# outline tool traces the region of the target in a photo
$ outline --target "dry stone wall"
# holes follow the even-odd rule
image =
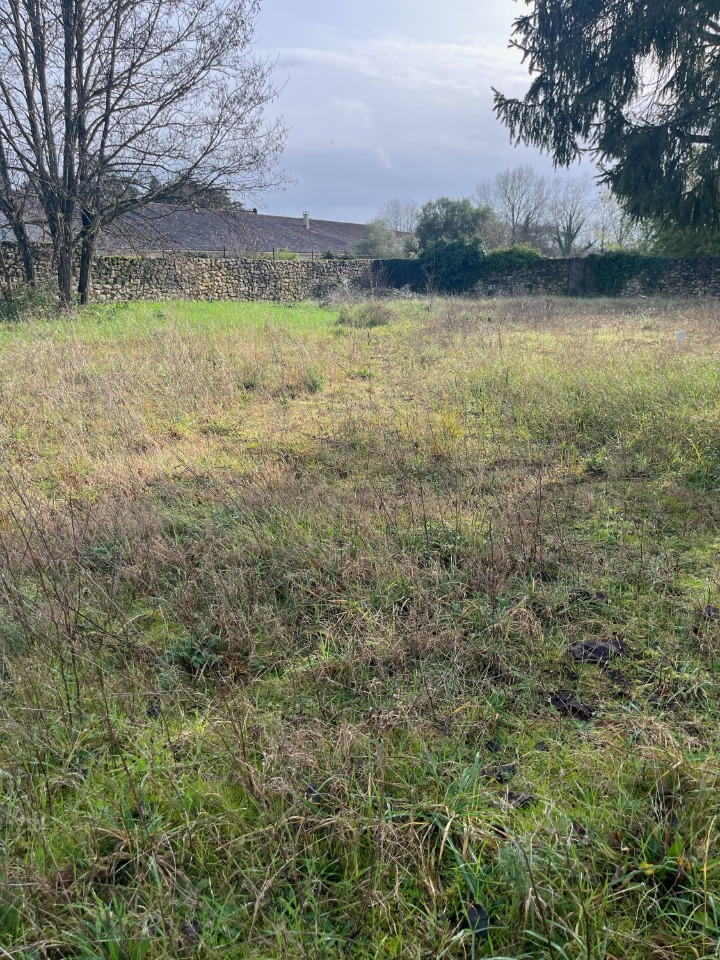
[[[94,260],[92,282],[92,300],[103,302],[145,299],[251,300],[296,301],[323,297],[342,287],[370,287],[373,282],[373,262],[365,260],[275,261],[271,260],[208,258],[181,256],[172,257],[108,256],[100,255]],[[21,263],[13,244],[2,245],[5,259],[14,282],[22,279]],[[51,253],[44,247],[34,251],[40,279],[52,277]]]
[[[22,260],[19,255],[17,247],[14,243],[3,241],[0,244],[0,266],[4,272],[8,272],[12,282],[20,282],[23,278]],[[53,274],[51,251],[47,245],[35,245],[33,249],[33,255],[38,276],[40,280],[51,279]]]
[[[478,286],[478,293],[489,296],[527,294],[538,294],[556,296],[594,296],[611,294],[621,296],[651,296],[701,298],[720,298],[720,258],[680,258],[657,261],[658,270],[646,270],[620,284],[617,290],[603,290],[597,281],[602,272],[597,268],[603,257],[595,255],[582,258],[573,258],[541,261],[522,271],[485,276]]]
[[[208,258],[193,256],[101,256],[96,257],[93,270],[93,300],[106,302],[142,299],[205,299],[296,301],[323,297],[341,288],[407,287],[423,293],[428,289],[428,278],[417,260],[385,261],[351,260],[279,261],[268,260]],[[476,293],[482,296],[526,295],[593,296],[609,293],[597,282],[608,262],[603,256],[559,260],[542,260],[523,270],[485,275],[477,286]],[[719,258],[648,259],[650,267],[610,292],[616,295],[649,295],[720,298],[720,262]],[[22,267],[14,244],[1,243],[2,258],[13,282],[22,280]],[[51,251],[45,246],[34,250],[39,279],[53,279]]]
[[[720,298],[720,258],[692,258],[672,260],[669,264],[663,276],[659,279],[657,292],[664,296],[701,297]]]
[[[577,286],[577,279],[573,277],[575,260],[541,260],[526,269],[499,273],[489,273],[478,282],[476,289],[477,293],[484,296],[506,296],[536,294],[542,294],[548,296],[557,296],[578,295],[581,290],[572,290],[573,278]]]
[[[148,258],[100,257],[94,269],[93,278],[93,298],[100,301],[142,299],[197,299],[293,301],[323,297],[339,287],[369,284],[372,265],[367,261],[279,261],[246,259]]]

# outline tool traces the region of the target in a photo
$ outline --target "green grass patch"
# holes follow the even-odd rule
[[[323,308],[313,305],[147,303],[90,308],[72,316],[0,328],[0,422],[5,468],[0,478],[0,953],[33,958],[426,958],[529,958],[533,960],[649,960],[715,956],[720,935],[717,753],[720,681],[720,509],[717,502],[720,390],[716,305],[645,301],[433,300]]]

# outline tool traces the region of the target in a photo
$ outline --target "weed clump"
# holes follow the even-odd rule
[[[302,373],[302,383],[305,389],[310,393],[316,393],[321,391],[325,383],[325,378],[322,372],[313,368],[307,368]]]
[[[337,325],[365,329],[386,326],[396,318],[392,307],[380,300],[373,299],[359,304],[346,304],[341,307],[337,321]]]

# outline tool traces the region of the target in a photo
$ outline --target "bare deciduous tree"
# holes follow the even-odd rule
[[[485,181],[478,185],[477,196],[481,203],[491,208],[497,219],[506,225],[509,233],[509,241],[511,245],[537,242],[537,233],[547,222],[548,192],[546,179],[526,164],[515,168],[506,170],[491,181]]]
[[[592,228],[599,203],[599,199],[596,187],[591,177],[579,177],[570,179],[556,179],[552,184],[549,191],[549,211],[554,241],[561,256],[566,257],[589,250],[595,243]]]
[[[601,197],[595,228],[596,240],[601,250],[635,249],[643,243],[644,226],[629,216],[619,202],[609,190]]]
[[[510,232],[506,224],[499,219],[493,210],[489,210],[489,214],[483,223],[481,228],[480,235],[482,237],[486,251],[490,251],[505,248],[509,245],[509,240]]]
[[[366,225],[364,238],[355,242],[348,247],[348,254],[352,257],[385,259],[400,258],[406,255],[406,243],[409,238],[401,238],[395,229],[388,226],[383,219],[377,218]]]
[[[377,219],[393,230],[408,233],[415,233],[420,208],[417,202],[409,198],[395,198],[388,201],[382,208]]]
[[[72,300],[73,272],[77,262],[81,300],[88,300],[93,255],[100,230],[118,218],[196,183],[208,189],[223,186],[248,194],[278,182],[274,167],[286,137],[281,122],[265,123],[265,110],[276,94],[268,62],[254,56],[251,48],[261,0],[0,0],[0,210],[21,248],[29,281],[34,278],[29,250],[28,211],[34,205],[53,241],[60,295],[65,302]]]

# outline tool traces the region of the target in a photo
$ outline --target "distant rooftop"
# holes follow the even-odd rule
[[[266,253],[276,250],[287,250],[307,256],[327,252],[343,255],[351,243],[364,238],[366,225],[315,219],[308,215],[297,217],[274,216],[241,210],[220,211],[209,209],[195,209],[185,206],[154,203],[135,213],[128,214],[111,224],[101,235],[98,246],[101,252],[133,253],[206,252],[231,254]],[[30,232],[34,241],[47,240],[40,228],[34,226]],[[13,240],[13,234],[0,223],[0,240]]]
[[[135,214],[130,214],[113,224],[103,234],[101,248],[106,251],[193,252],[259,253],[285,249],[307,255],[330,251],[336,254],[345,253],[349,245],[365,236],[365,225],[312,219],[309,215],[297,218],[259,214],[249,211],[219,211],[162,204],[152,204]]]

